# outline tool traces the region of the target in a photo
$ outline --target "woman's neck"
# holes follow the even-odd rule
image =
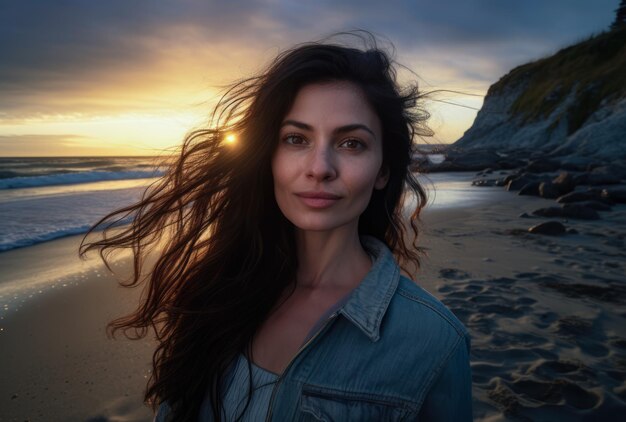
[[[296,241],[298,257],[297,286],[301,288],[316,289],[323,288],[338,289],[353,288],[365,275],[371,266],[371,261],[368,255],[361,245],[357,228],[346,226],[328,232],[316,231],[296,231]]]

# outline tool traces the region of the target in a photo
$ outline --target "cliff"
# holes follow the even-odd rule
[[[599,161],[626,159],[626,27],[594,36],[586,40],[563,49],[551,56],[515,68],[490,87],[480,110],[472,126],[452,147],[458,150],[488,150],[500,153],[524,153],[536,156],[559,158],[583,158]]]

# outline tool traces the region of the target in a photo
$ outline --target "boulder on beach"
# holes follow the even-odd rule
[[[575,186],[574,178],[570,173],[566,172],[562,172],[555,178],[551,182],[554,187],[560,194],[559,196],[566,194],[574,190]]]
[[[564,215],[563,208],[559,207],[544,207],[546,208],[542,208],[534,210],[531,214],[535,216],[544,217],[564,217]]]
[[[566,233],[566,228],[562,223],[555,221],[547,221],[549,222],[544,222],[531,227],[527,230],[531,233],[536,234],[550,235],[553,236],[562,235]]]
[[[592,200],[597,200],[601,198],[601,196],[599,193],[592,191],[575,191],[561,196],[556,199],[557,203],[567,203],[580,202]]]
[[[583,184],[595,186],[603,185],[607,185],[618,184],[621,182],[621,177],[617,175],[600,172],[596,173],[591,172],[589,173],[585,173],[577,176],[576,179],[577,184]]]
[[[577,219],[592,220],[599,219],[600,217],[596,210],[592,208],[580,205],[575,203],[564,204],[560,207],[550,207],[538,209],[532,212],[533,215],[543,217],[557,217]]]
[[[519,190],[525,186],[531,183],[545,181],[537,178],[539,177],[534,175],[526,173],[521,174],[516,176],[509,176],[505,181],[505,183],[508,178],[508,182],[506,185],[506,189],[509,191],[514,191]]]
[[[626,188],[608,188],[602,190],[601,194],[601,198],[610,200],[615,203],[626,204]]]
[[[472,186],[486,187],[497,186],[501,186],[498,184],[499,180],[497,179],[476,179],[471,182]]]
[[[519,190],[518,195],[524,195],[535,196],[539,195],[539,189],[540,185],[544,182],[537,181],[533,181],[528,183],[527,183]]]
[[[554,199],[558,197],[562,194],[561,193],[557,186],[556,186],[551,182],[541,182],[538,188],[539,194],[542,198]]]
[[[611,209],[611,205],[601,201],[595,200],[588,200],[590,201],[579,202],[580,205],[586,207],[594,209],[600,211],[610,211]]]
[[[566,217],[576,219],[594,220],[600,218],[599,214],[597,213],[595,209],[579,204],[574,203],[572,204],[563,204],[562,207]]]

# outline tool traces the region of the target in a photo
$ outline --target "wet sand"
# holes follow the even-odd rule
[[[603,219],[593,221],[559,220],[579,233],[556,237],[527,234],[524,230],[549,218],[518,218],[521,213],[552,205],[553,201],[535,197],[524,197],[496,188],[485,188],[493,191],[493,197],[481,205],[461,210],[441,210],[425,214],[422,244],[429,248],[429,254],[416,278],[418,282],[442,300],[467,326],[472,336],[472,362],[475,419],[481,421],[519,420],[524,421],[588,420],[621,421],[626,412],[626,205],[616,206],[612,213],[602,213]]]
[[[150,363],[154,344],[151,340],[129,341],[120,336],[114,340],[107,338],[105,327],[110,320],[132,310],[140,294],[139,290],[124,289],[117,286],[116,280],[99,265],[84,265],[75,257],[80,237],[69,237],[0,255],[3,281],[12,274],[16,277],[29,273],[29,269],[14,266],[29,259],[36,263],[51,255],[60,254],[73,262],[76,273],[59,277],[47,283],[38,283],[31,289],[25,289],[8,297],[4,290],[0,303],[9,304],[0,317],[0,421],[80,421],[101,422],[152,421],[152,411],[143,404],[143,391],[150,372]],[[128,274],[128,262],[121,260],[113,267],[121,274]]]
[[[475,419],[479,421],[528,420],[619,420],[626,409],[626,252],[626,206],[617,206],[601,220],[565,222],[579,233],[558,237],[525,234],[522,230],[547,219],[524,219],[517,216],[549,204],[550,200],[520,196],[495,188],[483,188],[491,195],[481,203],[459,208],[426,210],[423,215],[423,229],[420,244],[428,248],[428,256],[415,276],[418,283],[444,301],[466,325],[471,332]],[[21,277],[34,277],[32,268],[55,256],[69,257],[62,267],[69,268],[80,238],[72,237],[0,254],[0,410],[0,421],[150,421],[152,412],[141,403],[154,343],[149,339],[137,341],[107,339],[105,332],[106,322],[133,309],[140,291],[118,288],[115,280],[98,265],[77,265],[51,282],[41,282],[14,294],[1,287]],[[123,260],[115,269],[125,273]]]

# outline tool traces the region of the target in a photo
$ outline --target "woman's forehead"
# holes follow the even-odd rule
[[[293,120],[315,128],[321,126],[325,127],[332,126],[365,125],[378,135],[380,131],[380,124],[378,116],[370,105],[362,89],[354,83],[345,81],[336,81],[305,85],[299,90],[292,106],[283,119],[283,124]]]

